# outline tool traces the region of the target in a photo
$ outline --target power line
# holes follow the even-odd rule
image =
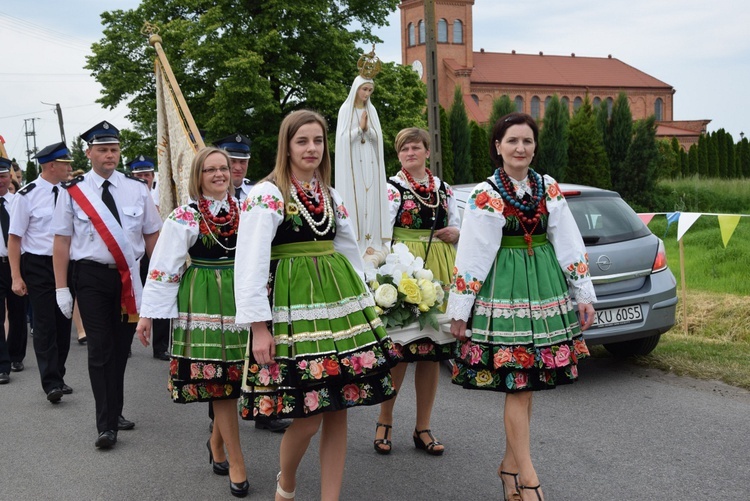
[[[0,12],[0,23],[9,29],[28,36],[50,42],[70,48],[86,51],[90,50],[90,44],[88,41],[59,32],[55,31],[19,18]]]

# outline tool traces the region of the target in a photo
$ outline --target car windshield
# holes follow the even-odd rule
[[[625,201],[618,197],[606,196],[566,196],[571,211],[586,245],[597,245],[613,243],[642,237],[647,235],[651,232],[633,210],[629,207]]]

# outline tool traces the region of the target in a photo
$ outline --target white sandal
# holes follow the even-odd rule
[[[280,481],[281,472],[280,471],[277,475],[277,480],[276,493],[285,499],[293,499],[295,498],[296,488],[293,492],[288,492],[284,490],[280,487],[279,481]]]

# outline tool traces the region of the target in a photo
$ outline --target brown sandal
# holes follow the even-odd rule
[[[420,430],[415,429],[413,437],[415,447],[418,449],[423,450],[427,453],[434,456],[441,456],[444,452],[444,448],[437,451],[434,447],[444,445],[436,440],[432,433],[430,429]],[[428,435],[431,441],[429,443],[425,443],[419,436],[426,433]]]
[[[380,427],[385,428],[385,435],[383,439],[374,439],[374,448],[377,453],[384,455],[390,454],[392,448],[392,444],[390,438],[391,433],[392,425],[383,424],[377,421],[376,426],[376,436]],[[387,449],[380,446],[387,446]]]

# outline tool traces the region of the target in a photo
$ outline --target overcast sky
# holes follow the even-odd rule
[[[476,0],[474,7],[474,51],[484,48],[487,52],[509,52],[514,49],[519,53],[603,57],[612,56],[674,87],[674,120],[710,119],[709,132],[723,127],[738,140],[740,131],[750,134],[750,100],[747,96],[750,82],[750,3],[746,0],[630,0],[626,2],[586,0],[540,0],[533,2],[508,2],[501,0]],[[127,126],[125,105],[113,110],[102,109],[95,101],[101,89],[83,67],[91,44],[101,38],[100,12],[104,9],[134,9],[139,0],[4,0],[0,16],[0,135],[4,136],[9,155],[20,160],[26,157],[25,124],[31,131],[33,117],[38,149],[60,140],[58,120],[53,110],[55,103],[60,103],[64,118],[66,138],[70,144],[75,136],[105,119],[122,128]],[[399,10],[390,16],[390,26],[377,31],[384,42],[376,51],[384,61],[400,61]]]

